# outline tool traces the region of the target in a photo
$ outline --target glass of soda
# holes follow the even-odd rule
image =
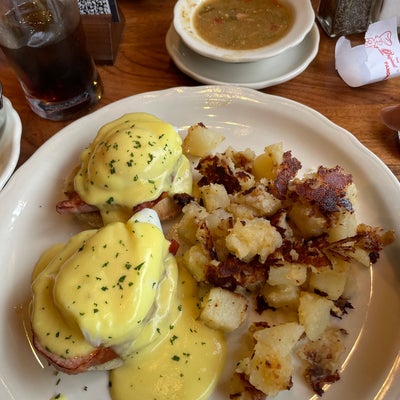
[[[93,106],[98,103],[102,96],[103,88],[101,80],[93,60],[86,47],[86,42],[80,16],[79,7],[76,0],[0,0],[0,46],[19,80],[31,109],[41,117],[51,120],[66,120],[78,117],[86,112]]]

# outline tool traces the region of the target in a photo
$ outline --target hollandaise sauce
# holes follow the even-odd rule
[[[166,328],[170,331],[167,336],[138,351],[133,352],[125,361],[122,366],[110,372],[110,389],[113,400],[140,399],[169,400],[196,400],[207,399],[212,393],[221,374],[225,359],[225,346],[224,339],[221,333],[207,327],[197,319],[198,313],[198,298],[196,285],[192,277],[186,270],[182,269],[179,276],[179,294],[172,309],[179,310],[178,318]]]
[[[123,365],[110,372],[110,390],[113,400],[125,400],[129,398],[167,400],[199,400],[208,398],[213,391],[223,369],[225,358],[225,344],[223,334],[205,326],[197,319],[199,299],[196,283],[187,271],[178,267],[175,257],[169,251],[169,241],[165,239],[156,213],[151,210],[143,210],[124,223],[120,222],[111,223],[100,229],[84,231],[72,237],[67,243],[54,246],[44,253],[36,265],[32,278],[31,322],[33,331],[42,348],[56,355],[56,360],[67,362],[88,358],[98,347],[113,348]],[[144,221],[142,216],[147,212],[152,216]]]
[[[182,153],[182,140],[172,125],[150,114],[144,113],[130,113],[103,126],[90,146],[81,153],[81,167],[74,180],[75,190],[86,203],[99,207],[104,223],[115,221],[125,221],[131,216],[133,207],[144,202],[155,200],[164,192],[172,193],[191,193],[192,183],[191,171],[188,159]]]
[[[53,396],[52,397],[50,400],[67,400],[67,399],[64,395],[60,394],[57,394]]]
[[[99,346],[116,348],[118,354],[123,354],[123,350],[140,336],[142,331],[148,329],[149,319],[156,330],[158,314],[160,295],[166,286],[174,287],[166,277],[171,269],[177,268],[174,257],[169,253],[169,242],[165,239],[161,230],[154,225],[131,219],[127,224],[116,222],[98,230],[91,230],[82,232],[73,237],[67,244],[54,247],[44,254],[37,264],[33,277],[32,326],[37,338],[48,350],[62,357],[70,357],[83,356]],[[168,301],[168,295],[163,300]]]

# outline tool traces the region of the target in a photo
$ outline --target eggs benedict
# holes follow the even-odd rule
[[[56,245],[44,252],[35,267],[32,278],[31,320],[34,346],[48,361],[58,369],[69,374],[75,374],[95,369],[112,370],[110,377],[112,399],[119,400],[130,398],[132,389],[141,398],[148,398],[144,391],[159,391],[158,399],[204,399],[209,396],[216,384],[223,368],[225,353],[223,334],[207,327],[197,320],[198,302],[197,288],[189,273],[179,270],[175,258],[170,251],[170,242],[164,238],[159,219],[154,210],[144,209],[133,216],[126,222],[113,222],[99,229],[86,230],[72,237],[67,243]]]
[[[182,140],[173,126],[151,114],[138,112],[127,114],[118,119],[103,126],[91,144],[81,153],[79,170],[73,174],[72,183],[66,193],[68,199],[57,204],[57,212],[62,213],[90,213],[99,212],[104,224],[115,221],[126,221],[137,210],[143,207],[152,207],[158,204],[158,212],[162,220],[175,216],[180,209],[172,200],[173,195],[179,193],[191,193],[192,187],[192,176],[188,159],[182,153]]]

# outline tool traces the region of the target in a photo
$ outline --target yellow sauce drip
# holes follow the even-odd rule
[[[225,360],[225,346],[224,339],[221,333],[207,327],[196,319],[199,311],[197,307],[199,301],[195,282],[188,272],[180,268],[179,285],[179,295],[171,309],[180,309],[178,317],[174,322],[168,326],[169,332],[167,336],[136,352],[125,361],[124,365],[110,372],[111,394],[113,400],[125,400],[130,398],[164,400],[199,400],[206,399],[211,395],[220,376]]]
[[[67,396],[66,398],[65,396],[61,394],[57,394],[57,395],[52,396],[50,400],[67,400]]]
[[[150,114],[144,113],[129,113],[118,119],[103,126],[90,146],[81,153],[81,167],[74,180],[75,190],[86,203],[99,207],[104,224],[115,221],[126,221],[132,214],[133,207],[144,202],[157,199],[163,192],[173,193],[191,193],[192,183],[191,171],[188,159],[182,153],[182,140],[172,125],[165,122]]]

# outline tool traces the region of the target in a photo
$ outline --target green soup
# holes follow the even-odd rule
[[[243,50],[253,49],[265,46],[275,42],[284,36],[289,30],[293,23],[293,10],[288,6],[283,4],[276,0],[207,0],[200,5],[194,16],[194,26],[199,35],[205,40],[210,43],[217,46],[228,49]]]

